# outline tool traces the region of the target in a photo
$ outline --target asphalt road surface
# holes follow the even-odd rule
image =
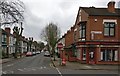
[[[20,59],[5,63],[2,65],[2,73],[5,74],[58,74],[58,72],[52,65],[51,60],[50,62],[50,57],[44,57],[44,53],[40,53],[42,54],[34,55],[36,56],[27,57]]]
[[[98,70],[79,70],[65,69],[65,68],[63,69],[55,67],[54,68],[51,62],[50,57],[46,57],[45,58],[44,53],[42,53],[34,56],[21,58],[21,59],[11,61],[3,64],[2,67],[2,73],[3,75],[8,74],[57,74],[54,76],[65,76],[65,74],[118,74],[118,72],[116,71]]]

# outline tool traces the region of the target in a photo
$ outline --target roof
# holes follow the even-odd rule
[[[80,7],[80,9],[82,9],[87,13],[92,16],[120,16],[120,8],[115,8],[115,13],[113,13],[109,12],[107,8],[102,8],[88,7]]]

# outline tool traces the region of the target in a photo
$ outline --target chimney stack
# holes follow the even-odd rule
[[[112,13],[115,13],[115,1],[110,1],[107,6],[108,6],[108,11]]]

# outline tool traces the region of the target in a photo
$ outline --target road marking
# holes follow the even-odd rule
[[[18,69],[16,70],[23,71],[22,69]]]
[[[34,71],[37,69],[30,69]]]
[[[84,67],[91,68],[93,67],[87,66]]]
[[[43,67],[40,68],[43,69]]]
[[[56,69],[60,75],[61,76],[62,76],[62,74],[57,67]]]
[[[2,72],[2,74],[13,74],[15,72],[13,71],[6,71]]]
[[[9,66],[13,66],[13,64],[8,64],[10,65],[6,65]]]
[[[8,74],[6,72],[2,72],[2,74]]]
[[[42,68],[47,68],[45,66]]]

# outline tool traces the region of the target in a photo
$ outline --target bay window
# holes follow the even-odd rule
[[[80,26],[80,39],[85,39],[86,35],[86,28],[85,23],[81,23]]]

